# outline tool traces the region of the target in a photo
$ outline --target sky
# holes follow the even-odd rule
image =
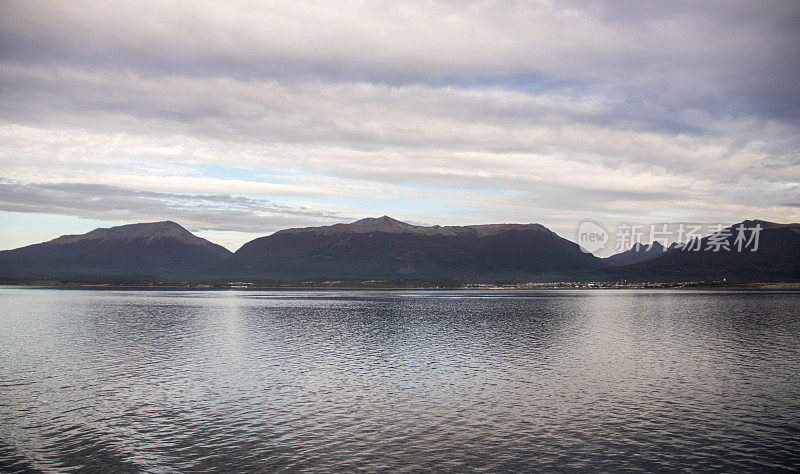
[[[324,225],[384,214],[416,224],[540,223],[571,240],[583,219],[602,223],[707,222],[732,223],[755,218],[779,222],[800,222],[800,2],[792,1],[454,1],[138,1],[125,2],[5,0],[0,4],[0,250],[112,225],[170,219],[232,250],[249,240],[288,227]]]

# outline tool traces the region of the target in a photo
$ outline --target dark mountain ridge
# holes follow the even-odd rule
[[[747,220],[724,229],[717,238],[710,235],[699,240],[699,250],[695,251],[690,247],[673,249],[656,258],[619,268],[609,273],[632,280],[668,281],[725,280],[731,282],[777,281],[800,281],[800,224],[781,224],[758,220]],[[746,229],[760,228],[757,239],[758,246],[756,251],[751,251],[753,246],[742,246],[742,251],[738,250],[737,238],[740,226]],[[749,240],[752,236],[751,231],[745,230],[744,236]],[[720,242],[720,246],[713,244],[715,240]],[[731,249],[726,251],[722,246]]]
[[[339,233],[363,233],[370,232],[407,233],[421,235],[444,235],[449,236],[461,234],[473,234],[479,236],[487,236],[510,230],[536,230],[556,235],[540,224],[491,224],[460,226],[419,226],[406,223],[385,215],[378,218],[366,218],[350,223],[343,223],[326,226],[284,229],[271,235],[290,233],[312,232],[322,235],[329,235]]]
[[[223,247],[196,236],[175,222],[163,221],[159,222],[133,224],[97,229],[82,235],[65,235],[49,241],[12,250],[0,251],[0,276],[19,278],[44,278],[101,275],[136,275],[166,277],[183,277],[194,273],[229,256],[231,252]]]
[[[596,257],[582,252],[576,244],[560,237],[540,224],[499,224],[464,226],[416,226],[384,216],[364,219],[348,224],[283,230],[247,243],[229,258],[208,270],[211,276],[220,277],[281,280],[289,279],[362,278],[414,278],[476,280],[517,280],[536,279],[571,271],[599,268],[602,264]]]
[[[383,216],[363,219],[348,224],[288,229],[247,242],[236,253],[198,237],[171,221],[127,225],[98,229],[79,235],[65,235],[50,241],[0,252],[0,277],[11,279],[71,278],[94,276],[98,280],[121,276],[227,281],[236,280],[317,280],[351,279],[440,280],[469,282],[580,281],[675,281],[726,280],[731,282],[800,280],[800,224],[779,224],[763,221],[745,221],[727,228],[719,235],[708,236],[696,242],[697,251],[671,246],[666,253],[658,242],[651,248],[640,246],[604,260],[582,252],[577,244],[562,238],[540,224],[498,224],[463,226],[417,226]],[[737,229],[741,226],[747,229],[760,227],[757,252],[737,251]],[[714,241],[733,250],[713,252]]]

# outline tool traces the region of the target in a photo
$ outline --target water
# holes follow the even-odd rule
[[[1,288],[0,293],[0,471],[56,470],[193,471],[230,469],[347,471],[358,470],[506,471],[511,470],[756,470],[796,469],[800,460],[800,293],[638,291],[456,292],[189,292],[83,291]]]

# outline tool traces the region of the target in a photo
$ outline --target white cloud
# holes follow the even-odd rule
[[[30,1],[2,3],[0,16],[0,179],[43,189],[59,184],[88,192],[93,184],[119,188],[113,210],[92,209],[90,218],[148,218],[141,205],[142,193],[241,196],[315,209],[330,217],[384,214],[389,203],[409,219],[433,223],[498,220],[537,221],[560,229],[584,217],[648,219],[666,215],[698,220],[759,218],[800,221],[800,209],[780,204],[800,201],[800,93],[796,87],[799,62],[796,5],[735,2],[719,5],[679,2],[667,9],[658,3],[636,2],[621,8],[594,2],[515,1],[511,2],[225,2],[124,2],[48,3]],[[252,231],[259,215],[252,210],[216,227]],[[87,210],[38,200],[34,211],[84,216]],[[186,212],[186,205],[159,198],[160,203],[212,230],[211,219]],[[4,211],[26,206],[8,199]],[[215,210],[234,205],[218,201]],[[125,201],[134,211],[125,216]]]

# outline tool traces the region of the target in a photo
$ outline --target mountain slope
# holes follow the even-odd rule
[[[247,243],[229,258],[210,269],[210,276],[248,279],[307,279],[391,277],[398,278],[509,280],[522,280],[564,273],[575,270],[594,269],[602,265],[596,257],[582,253],[577,245],[558,236],[541,225],[502,224],[467,226],[415,226],[385,216],[378,218],[367,218],[348,224],[283,230]]]
[[[141,275],[165,277],[182,277],[219,261],[229,256],[231,251],[194,235],[176,223],[169,221],[158,222],[134,224],[96,229],[83,235],[66,235],[49,241],[12,250],[0,251],[0,277],[19,278],[51,278],[77,276],[123,275]]]
[[[630,249],[608,257],[603,258],[602,261],[606,264],[613,267],[629,265],[654,259],[664,255],[665,252],[673,250],[676,244],[673,244],[666,248],[659,241],[655,241],[651,244],[636,243]]]
[[[707,248],[713,247],[711,236],[700,240],[700,251],[686,250],[672,250],[655,259],[620,268],[618,274],[630,279],[670,281],[714,280],[726,279],[733,282],[800,280],[800,224],[779,224],[756,220],[747,220],[726,229],[729,234],[722,239],[732,251],[722,250],[715,252]],[[762,229],[758,236],[758,249],[754,252],[750,251],[750,247],[744,247],[742,252],[737,251],[736,238],[740,224],[747,230],[759,225]],[[751,238],[751,232],[745,232],[747,238]]]

